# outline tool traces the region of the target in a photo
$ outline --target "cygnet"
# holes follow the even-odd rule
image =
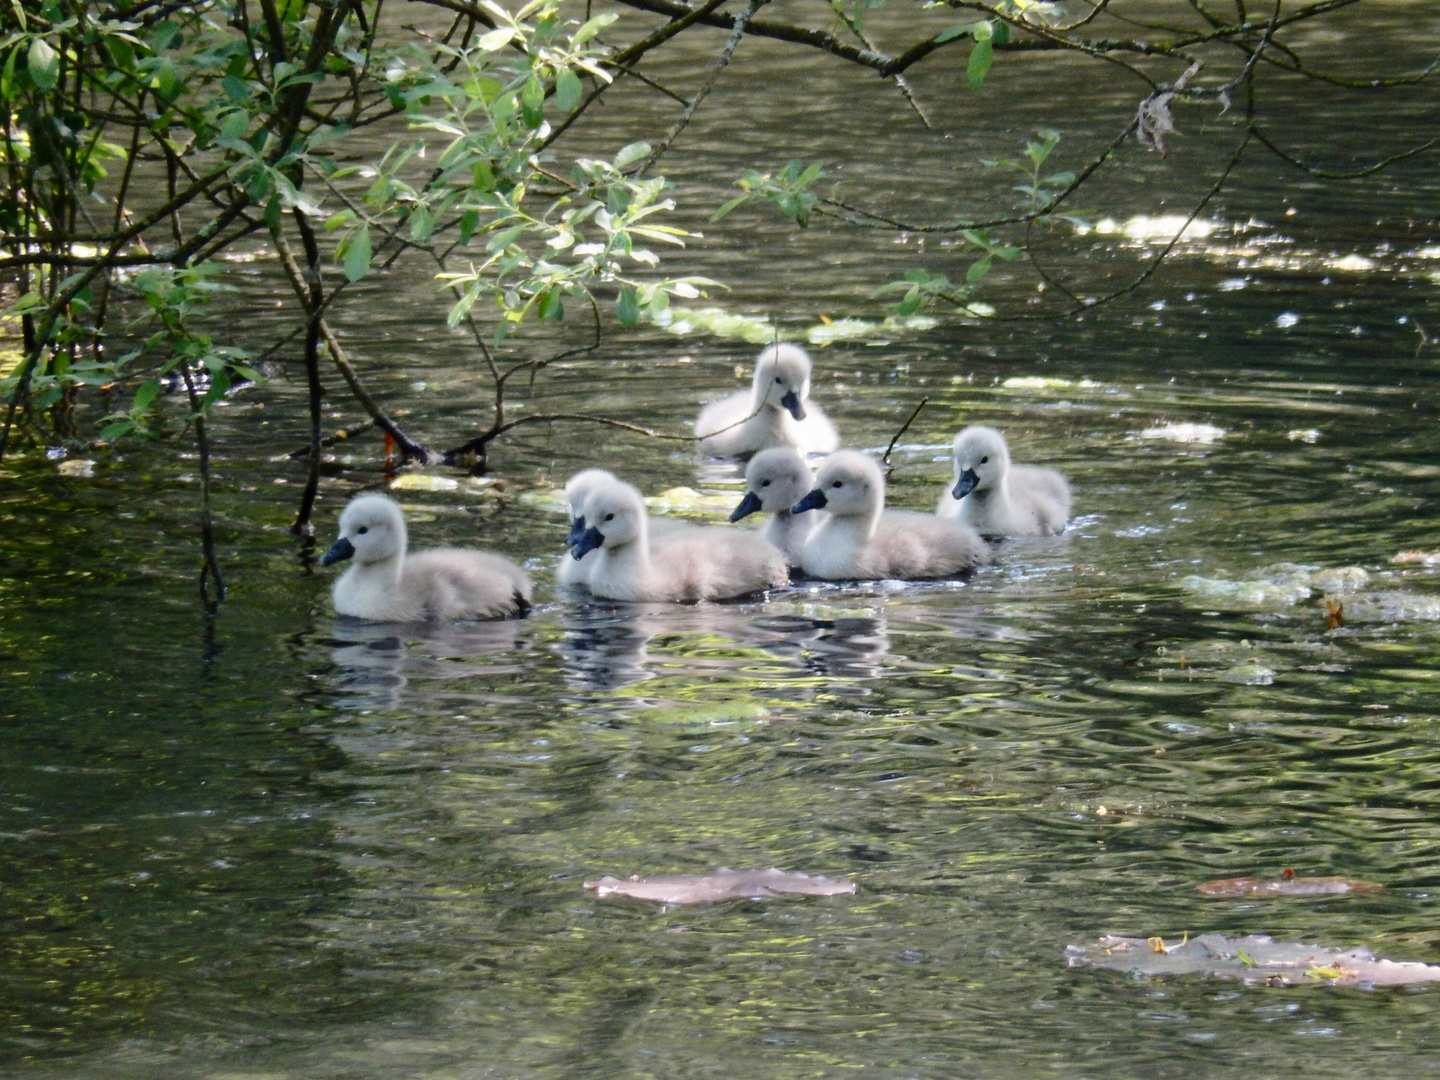
[[[577,561],[598,548],[598,558],[588,578],[592,593],[612,599],[648,602],[685,602],[732,598],[785,584],[789,577],[783,553],[757,534],[739,530],[693,527],[651,538],[648,519],[641,494],[628,484],[617,482],[603,485],[592,494],[583,508],[588,528],[571,553]]]
[[[828,453],[840,445],[837,431],[820,406],[809,400],[811,361],[805,350],[789,343],[767,346],[757,358],[751,391],[741,391],[704,407],[695,423],[700,451],[714,456],[745,457],[772,446],[793,446],[804,452]]]
[[[733,523],[757,512],[768,512],[771,516],[762,534],[771,543],[782,551],[791,566],[799,566],[799,554],[809,536],[827,515],[823,511],[796,515],[790,509],[814,487],[814,475],[799,453],[791,447],[777,447],[760,451],[750,459],[746,471],[747,494],[728,518]]]
[[[567,587],[577,586],[588,587],[590,572],[598,560],[598,554],[593,551],[581,558],[573,558],[571,553],[585,532],[587,525],[583,510],[585,503],[593,492],[608,483],[619,483],[618,479],[607,470],[594,468],[581,471],[570,478],[565,486],[570,526],[565,542],[567,550],[561,557],[556,569],[556,580],[559,585]],[[689,523],[660,517],[650,519],[651,529],[656,535],[693,528]]]
[[[990,562],[990,550],[977,533],[965,524],[924,513],[884,509],[885,480],[877,463],[860,452],[843,450],[830,455],[820,466],[816,487],[791,509],[797,514],[821,508],[829,510],[832,517],[813,532],[800,554],[800,565],[807,575],[828,580],[941,578],[959,575]]]
[[[954,483],[941,498],[936,514],[964,522],[983,535],[1004,536],[1049,535],[1064,531],[1070,512],[1070,489],[1062,474],[1049,468],[1011,465],[1007,444],[1001,432],[988,426],[976,425],[964,428],[954,439]]]
[[[338,539],[320,560],[322,566],[353,559],[353,563],[336,582],[331,593],[337,614],[379,622],[415,622],[431,620],[488,619],[523,615],[531,606],[531,583],[524,571],[503,556],[473,549],[439,548],[407,555],[407,532],[400,506],[384,495],[366,494],[351,500],[341,515]]]

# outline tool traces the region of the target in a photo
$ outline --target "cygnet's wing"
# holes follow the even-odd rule
[[[759,535],[750,531],[715,528],[699,528],[656,538],[651,547],[651,572],[656,583],[663,584],[665,591],[677,600],[725,599],[781,585],[788,581],[788,572],[783,554]]]
[[[701,438],[700,449],[705,452],[719,456],[731,456],[745,451],[746,425],[742,423],[754,412],[751,391],[738,392],[704,406],[695,423],[695,434]]]
[[[888,565],[890,576],[902,578],[939,578],[963,573],[990,562],[990,550],[983,540],[968,526],[932,515],[908,511],[889,510],[884,512],[870,544],[876,562],[882,561]]]
[[[1069,485],[1060,473],[1052,469],[1030,466],[1012,466],[1008,475],[1008,484],[1012,500],[1033,510],[1041,533],[1051,533],[1061,531],[1069,519],[1071,499]]]
[[[522,614],[530,607],[531,583],[524,571],[504,557],[487,552],[468,549],[432,549],[407,557],[398,587],[398,591],[422,604],[427,618],[442,620],[473,618],[501,618]]]

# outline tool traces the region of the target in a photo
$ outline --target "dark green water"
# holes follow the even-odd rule
[[[1107,934],[1259,933],[1440,964],[1434,902],[1440,882],[1440,619],[1437,570],[1390,564],[1399,550],[1438,548],[1440,372],[1415,327],[1435,325],[1433,164],[1424,159],[1361,186],[1297,186],[1257,166],[1211,214],[1217,233],[1181,253],[1144,292],[1075,321],[941,327],[897,342],[816,348],[816,390],[851,446],[882,447],[922,396],[931,400],[897,452],[891,504],[929,509],[945,483],[947,441],[967,421],[1005,427],[1017,457],[1064,469],[1076,492],[1077,520],[1063,537],[1009,542],[969,584],[798,587],[765,603],[671,608],[588,603],[549,584],[564,526],[533,494],[587,464],[614,467],[650,491],[736,482],[674,443],[538,427],[502,444],[491,463],[507,490],[402,491],[416,544],[483,543],[524,559],[538,580],[538,609],[524,622],[451,628],[361,627],[330,616],[327,575],[306,573],[288,534],[301,469],[271,459],[303,441],[302,383],[296,375],[235,397],[215,432],[223,556],[233,593],[213,619],[194,601],[196,464],[160,447],[97,455],[94,477],[64,477],[38,451],[6,461],[0,493],[0,1071],[12,1076],[326,1078],[655,1076],[1116,1077],[1429,1075],[1440,1063],[1434,990],[1268,989],[1202,979],[1146,980],[1066,966],[1064,947]],[[383,395],[438,441],[476,428],[486,397],[420,266],[363,285],[341,323]],[[755,230],[683,258],[739,287],[720,302],[794,327],[857,310],[876,264],[904,268],[913,253],[821,227],[797,238],[756,218]],[[566,362],[529,405],[586,409],[682,432],[701,401],[731,387],[752,346],[649,330],[611,338],[601,358]],[[879,130],[887,142],[853,169],[878,190],[897,147],[938,176],[1048,121],[1065,76],[1033,65],[982,100],[995,109],[1024,86],[1008,132],[947,144],[901,126],[907,110],[879,84],[823,113],[821,157]],[[695,136],[695,186],[718,193],[732,164],[814,120],[775,105],[827,64],[758,77],[769,54],[757,49]],[[855,896],[749,901],[667,910],[583,891],[589,877],[773,866],[854,879]],[[1282,561],[1370,573],[1346,627],[1328,631],[1322,601],[1232,607],[1195,597],[1181,579],[1234,577]],[[1382,882],[1385,892],[1356,898],[1240,901],[1202,898],[1196,883],[1287,868]],[[1207,127],[1190,150],[1114,185],[1118,216],[1166,210],[1156,193],[1189,182]],[[354,486],[382,481],[375,443],[363,442],[319,505],[325,534]],[[258,344],[287,328],[268,314],[269,266],[233,302]],[[1358,104],[1337,98],[1295,137],[1317,148],[1353,129]],[[1097,239],[1091,259],[1108,274],[1135,270],[1134,245]],[[1416,92],[1382,138],[1434,122],[1434,98]],[[1113,101],[1099,90],[1067,139],[1097,139]],[[719,116],[752,107],[751,146],[727,142]],[[1222,428],[1214,442],[1176,443],[1173,423]]]

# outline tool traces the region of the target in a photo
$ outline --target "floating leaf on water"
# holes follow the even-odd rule
[[[1001,386],[1007,389],[1041,390],[1079,388],[1085,389],[1102,387],[1104,384],[1087,379],[1074,380],[1036,376],[1013,376],[1002,381]]]
[[[1440,596],[1436,596],[1398,591],[1389,591],[1358,595],[1346,600],[1344,613],[1347,623],[1362,622],[1372,622],[1393,623],[1398,622],[1440,620]]]
[[[1308,581],[1291,580],[1276,582],[1265,580],[1236,580],[1213,578],[1191,575],[1179,580],[1181,588],[1194,595],[1201,604],[1228,610],[1266,609],[1291,606],[1312,596]]]
[[[1381,892],[1384,887],[1375,883],[1335,876],[1301,877],[1288,871],[1279,879],[1244,877],[1209,881],[1196,886],[1201,895],[1213,897],[1329,896]]]
[[[1365,569],[1355,566],[1321,569],[1310,576],[1310,584],[1317,590],[1330,594],[1354,593],[1369,585],[1370,575]]]
[[[94,473],[95,461],[86,459],[72,459],[61,462],[57,467],[57,473],[63,476],[75,478],[85,478],[92,477]]]
[[[1187,444],[1213,444],[1227,434],[1225,429],[1213,425],[1194,423],[1167,423],[1146,428],[1138,434],[1143,439],[1165,440]]]
[[[1244,685],[1272,685],[1275,679],[1275,672],[1271,669],[1260,664],[1252,662],[1236,666],[1225,671],[1219,676],[1221,681]]]
[[[1435,566],[1440,565],[1440,552],[1427,552],[1415,550],[1400,551],[1389,560],[1394,564],[1405,565],[1412,565]]]
[[[1320,946],[1277,942],[1267,935],[1249,935],[1238,939],[1211,932],[1159,951],[1150,943],[1159,939],[1105,935],[1092,945],[1066,947],[1068,966],[1092,966],[1149,976],[1202,975],[1233,978],[1255,985],[1292,986],[1321,980],[1336,985],[1397,986],[1440,981],[1440,967],[1414,962],[1398,962],[1377,958],[1368,949],[1338,950]]]
[[[759,898],[787,894],[826,896],[853,894],[857,889],[853,882],[772,868],[756,871],[737,871],[721,868],[712,874],[698,875],[674,875],[643,879],[637,876],[622,880],[609,876],[583,883],[585,888],[595,890],[598,896],[620,895],[669,904],[705,903],[738,898]]]
[[[393,490],[401,490],[439,492],[454,491],[460,487],[459,481],[454,478],[422,473],[404,473],[391,481],[389,486]]]
[[[655,496],[645,498],[646,507],[653,510],[687,512],[730,511],[734,509],[737,497],[737,493],[703,493],[691,488],[682,486],[668,489]]]
[[[526,491],[518,497],[518,501],[530,505],[541,507],[559,513],[569,515],[569,503],[562,489],[555,488]]]
[[[867,341],[878,344],[886,344],[892,339],[932,329],[938,324],[938,320],[929,316],[914,315],[906,317],[890,317],[878,322],[851,318],[827,321],[807,327],[804,333],[807,343],[815,345],[826,345],[839,341]]]

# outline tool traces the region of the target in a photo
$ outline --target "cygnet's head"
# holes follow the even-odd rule
[[[957,501],[972,491],[986,491],[1004,477],[1010,463],[1007,444],[999,431],[988,426],[974,425],[961,430],[955,438],[953,452],[956,482],[951,492]]]
[[[842,450],[831,454],[821,465],[814,489],[791,507],[794,513],[823,508],[829,510],[834,517],[867,516],[884,507],[884,478],[879,466],[873,459],[858,451]]]
[[[578,542],[586,527],[583,509],[585,503],[593,492],[604,484],[617,481],[616,477],[606,470],[595,468],[584,470],[572,476],[565,485],[565,490],[571,527],[566,539],[566,547],[572,547]]]
[[[352,558],[359,564],[371,564],[404,555],[407,541],[403,514],[398,504],[388,497],[380,494],[364,494],[353,499],[342,513],[339,525],[339,538],[320,560],[323,567]]]
[[[602,546],[615,549],[635,541],[645,529],[646,512],[640,492],[630,485],[616,480],[597,487],[583,505],[583,515],[587,525],[582,535],[572,549],[572,555],[577,559]]]
[[[797,421],[805,419],[804,403],[808,397],[810,385],[811,361],[804,350],[791,344],[771,345],[763,350],[757,359],[754,380],[755,399],[769,406],[786,409]]]
[[[792,506],[810,491],[814,482],[813,474],[799,453],[791,447],[776,447],[761,451],[752,457],[746,469],[747,494],[730,516],[730,522],[736,522],[753,513],[761,511],[773,513],[788,512]]]

